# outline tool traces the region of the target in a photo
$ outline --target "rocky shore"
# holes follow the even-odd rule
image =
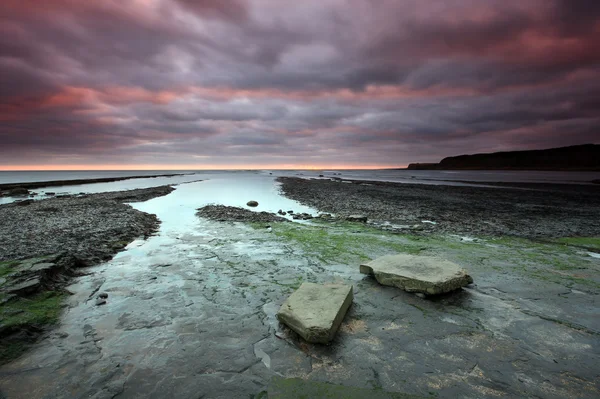
[[[272,397],[292,392],[313,393],[313,397],[489,397],[598,398],[597,383],[600,281],[599,271],[600,238],[527,239],[507,236],[457,236],[463,227],[496,217],[500,227],[522,228],[518,218],[536,215],[530,222],[548,229],[561,221],[576,233],[595,231],[582,222],[597,220],[598,207],[592,191],[558,193],[547,191],[404,185],[368,182],[349,183],[291,180],[282,187],[303,202],[313,201],[319,211],[309,223],[293,223],[288,220],[308,209],[290,201],[275,202],[254,193],[239,195],[236,208],[208,204],[209,185],[182,186],[170,196],[139,207],[159,215],[164,222],[161,234],[95,267],[70,271],[86,273],[62,286],[1,304],[1,324],[26,325],[18,342],[0,338],[0,349],[7,348],[15,360],[0,366],[0,398],[38,398],[205,397],[209,398]],[[311,344],[277,320],[277,313],[286,299],[306,283],[352,285],[353,301],[330,345]],[[468,271],[474,282],[456,291],[436,297],[379,283],[373,261],[394,255],[442,258]],[[74,215],[73,228],[87,214],[103,208],[106,216],[93,219],[98,226],[114,226],[113,217],[143,224],[124,203],[141,197],[130,192],[89,196],[102,198]],[[61,258],[46,258],[0,262],[0,279],[26,271],[38,273],[41,286],[60,271]],[[74,204],[91,198],[64,198],[11,206],[24,220],[38,208],[50,204]],[[34,347],[24,353],[18,344],[40,335],[37,326],[57,323]],[[273,203],[281,203],[281,212],[262,214],[253,210],[272,209]],[[84,241],[90,240],[84,231],[98,227],[90,223],[81,233]],[[223,182],[237,185],[239,174]],[[248,199],[261,203],[251,211]],[[539,220],[547,211],[550,225]],[[94,237],[98,246],[110,243]],[[160,193],[143,190],[150,198]],[[284,216],[289,222],[280,222],[275,216]],[[221,191],[221,181],[213,189]]]
[[[425,185],[367,181],[342,182],[337,180],[315,179],[311,180],[281,176],[278,180],[282,185],[281,189],[284,195],[323,212],[330,212],[342,217],[354,214],[363,214],[371,221],[396,230],[406,230],[478,236],[512,236],[530,238],[583,237],[600,235],[600,226],[597,222],[600,217],[600,186],[562,185],[555,187],[550,184],[522,186],[518,188],[503,187],[499,188],[438,185]]]
[[[212,220],[222,222],[228,221],[229,222],[243,222],[258,223],[281,222],[286,222],[287,219],[268,212],[256,212],[237,207],[218,205],[209,205],[198,209],[196,215],[202,217]]]
[[[63,288],[73,275],[79,274],[78,267],[91,266],[107,260],[136,238],[149,236],[157,230],[159,222],[155,215],[145,214],[124,203],[143,201],[170,193],[174,189],[168,186],[153,188],[46,199],[38,201],[29,200],[0,206],[0,336],[2,340],[0,347],[0,362],[18,355],[26,344],[33,342],[44,330],[46,325],[55,321],[59,315],[62,298],[65,294]]]
[[[173,174],[140,175],[136,176],[112,177],[101,178],[85,179],[60,180],[32,182],[12,183],[0,184],[0,196],[16,196],[29,195],[29,190],[50,187],[57,187],[69,185],[75,185],[97,183],[104,183],[143,178],[149,178],[168,177],[181,176],[183,173],[177,173]]]
[[[46,199],[38,201],[25,201],[0,206],[0,261],[27,259],[57,253],[68,253],[78,260],[80,265],[92,265],[111,258],[118,250],[137,237],[151,235],[157,228],[159,223],[155,215],[146,214],[130,207],[124,202],[139,202],[170,193],[174,189],[168,186],[153,188]]]

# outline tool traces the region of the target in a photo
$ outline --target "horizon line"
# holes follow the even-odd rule
[[[207,171],[264,170],[371,170],[394,169],[406,169],[407,166],[383,165],[371,166],[373,165],[361,165],[357,166],[345,165],[282,165],[248,166],[243,165],[234,167],[224,167],[220,166],[204,167],[180,165],[169,166],[157,165],[142,165],[134,167],[122,165],[94,166],[88,165],[55,165],[41,166],[37,165],[27,166],[9,166],[1,165],[0,172],[47,172],[70,171]]]

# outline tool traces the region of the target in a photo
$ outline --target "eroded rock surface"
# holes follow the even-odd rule
[[[54,198],[37,201],[25,207],[15,203],[0,206],[0,261],[26,259],[61,252],[65,252],[76,257],[82,265],[92,265],[109,259],[129,242],[140,236],[148,236],[157,230],[159,222],[156,216],[141,212],[124,203],[142,201],[168,194],[175,189],[167,186],[153,188],[95,194],[74,198]]]
[[[473,282],[472,278],[465,270],[455,263],[436,257],[399,254],[397,255],[387,255],[360,265],[360,273],[373,275],[380,284],[399,288],[409,292],[416,292],[431,295],[438,295],[456,290]]]
[[[218,205],[209,205],[198,209],[196,215],[200,217],[223,222],[225,221],[238,222],[267,222],[286,221],[288,220],[275,214],[267,212],[256,212],[237,207]]]
[[[395,183],[372,181],[353,181],[345,184],[327,179],[307,179],[291,177],[281,177],[277,180],[282,183],[281,189],[285,196],[324,212],[334,213],[341,218],[354,214],[365,215],[370,222],[388,222],[395,225],[418,226],[410,230],[420,230],[419,235],[430,232],[486,236],[553,237],[575,236],[592,237],[600,235],[600,224],[593,218],[600,213],[600,186],[596,185],[511,183],[504,183],[505,187],[478,187]],[[422,223],[423,219],[437,221],[436,225]]]
[[[325,284],[303,283],[283,304],[277,314],[277,318],[310,343],[328,343],[332,341],[353,299],[353,291],[352,286],[340,284]]]

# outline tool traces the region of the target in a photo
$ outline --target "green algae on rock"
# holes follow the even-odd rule
[[[373,275],[380,284],[397,287],[408,292],[414,292],[432,295],[438,295],[456,290],[473,282],[472,278],[465,270],[455,263],[435,257],[400,254],[384,256],[360,265],[360,273]]]

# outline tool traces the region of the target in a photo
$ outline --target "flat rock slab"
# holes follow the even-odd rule
[[[311,283],[304,283],[283,303],[276,317],[308,342],[315,343],[328,343],[333,339],[353,299],[353,293],[352,286],[337,284],[328,284],[324,285]]]
[[[380,284],[397,287],[409,292],[418,292],[430,295],[436,295],[446,293],[460,288],[473,282],[473,280],[462,267],[452,262],[439,258],[434,257],[400,254],[383,256],[360,266],[360,273],[373,275]]]
[[[22,295],[26,295],[37,292],[40,288],[41,282],[39,278],[32,278],[23,282],[17,283],[8,287],[3,287],[2,290],[9,294]]]

